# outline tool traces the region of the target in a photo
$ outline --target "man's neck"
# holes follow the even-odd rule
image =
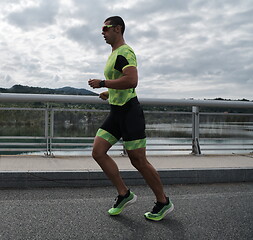
[[[125,42],[123,38],[119,39],[119,41],[116,41],[112,46],[112,51],[113,51],[122,46],[123,45],[125,45]]]

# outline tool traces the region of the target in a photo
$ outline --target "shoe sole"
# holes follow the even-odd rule
[[[124,209],[124,208],[129,206],[136,202],[137,198],[137,197],[135,194],[133,197],[133,199],[132,199],[126,203],[124,204],[126,205],[123,205],[120,211],[114,214],[110,213],[108,213],[112,216],[116,216],[120,214]]]
[[[174,204],[172,203],[171,207],[167,210],[165,211],[162,217],[158,219],[155,219],[153,218],[154,219],[146,217],[146,215],[144,215],[147,220],[156,221],[161,221],[163,218],[174,210]]]
[[[174,204],[172,203],[171,207],[164,213],[163,218],[174,210]]]
[[[122,209],[122,210],[126,207],[131,205],[136,202],[137,198],[137,197],[138,196],[134,195],[133,199],[132,199],[125,204]]]

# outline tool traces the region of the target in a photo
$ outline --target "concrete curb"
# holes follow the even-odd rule
[[[33,188],[56,187],[84,187],[111,186],[111,183],[102,171],[29,171],[25,172],[17,171],[8,172],[2,171],[0,173],[0,188]],[[166,184],[189,184],[212,183],[253,182],[253,168],[215,168],[211,169],[203,168],[198,169],[170,169],[158,170],[163,183]],[[146,183],[138,171],[134,170],[126,170],[120,172],[127,185],[145,185]]]

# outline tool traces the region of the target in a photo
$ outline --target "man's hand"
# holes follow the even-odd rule
[[[91,87],[95,89],[96,88],[100,88],[100,87],[99,83],[103,80],[97,79],[90,79],[88,82],[88,83],[90,86]]]
[[[109,92],[107,91],[100,93],[99,96],[101,99],[106,100],[109,98]]]

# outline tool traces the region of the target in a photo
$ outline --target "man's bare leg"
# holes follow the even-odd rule
[[[92,155],[94,159],[99,165],[107,176],[111,181],[116,188],[118,192],[119,195],[123,196],[127,193],[128,189],[121,177],[120,174],[118,167],[114,160],[107,154],[108,150],[111,148],[111,144],[102,138],[97,136],[96,135],[94,142]]]
[[[165,203],[167,202],[166,196],[164,192],[162,183],[160,177],[158,173],[155,169],[148,161],[146,157],[146,148],[139,148],[141,149],[131,150],[127,150],[127,152],[133,166],[140,172],[147,183],[154,193],[156,197],[158,202]]]

